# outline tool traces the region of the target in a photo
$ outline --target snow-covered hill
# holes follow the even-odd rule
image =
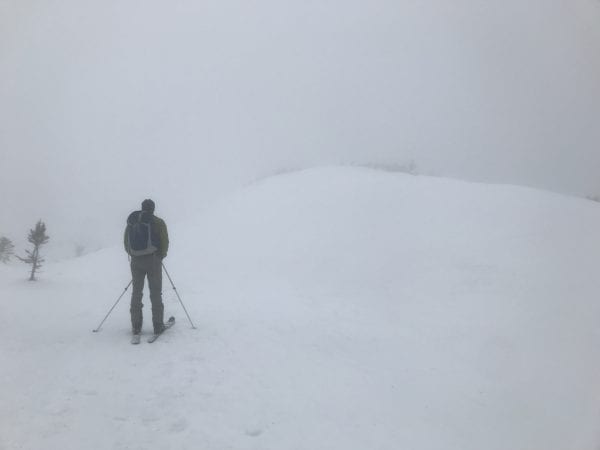
[[[519,187],[485,185],[361,169],[323,168],[269,178],[220,200],[189,223],[169,223],[173,249],[165,262],[198,329],[193,331],[167,280],[164,289],[167,314],[176,315],[178,324],[153,345],[129,346],[128,291],[99,333],[91,333],[129,282],[127,259],[115,235],[115,246],[78,259],[48,265],[37,284],[26,282],[26,269],[13,265],[0,267],[0,301],[4,319],[0,331],[0,449],[131,449],[483,450],[592,450],[600,443],[597,424],[600,418],[600,280],[600,207],[595,203]],[[147,304],[145,331],[150,332]]]

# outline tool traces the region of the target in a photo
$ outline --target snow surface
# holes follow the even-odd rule
[[[92,333],[129,281],[127,259],[115,235],[115,246],[80,258],[48,264],[37,283],[27,282],[24,265],[0,265],[0,295],[4,317],[0,333],[0,449],[154,449],[501,450],[598,449],[600,414],[600,280],[600,206],[596,203],[520,187],[487,185],[362,169],[322,168],[269,178],[218,201],[188,223],[169,224],[173,248],[165,263],[197,328],[193,330],[165,277],[166,315],[176,315],[178,323],[154,344],[129,345],[129,290],[98,333]],[[152,332],[147,304],[145,334]]]

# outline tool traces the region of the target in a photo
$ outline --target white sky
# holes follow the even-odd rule
[[[183,217],[216,194],[268,173],[314,165],[346,163],[403,163],[413,158],[423,172],[484,181],[523,184],[574,194],[600,194],[600,2],[593,0],[422,1],[288,0],[65,1],[0,0],[0,196],[4,208],[0,218],[0,234],[18,240],[41,217],[47,222],[50,235],[70,235],[72,239],[94,242],[88,231],[106,223],[96,241],[108,244],[126,216],[144,198],[153,197],[166,219]]]

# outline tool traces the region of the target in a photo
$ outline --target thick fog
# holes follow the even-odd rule
[[[412,160],[421,173],[492,182],[523,184],[575,195],[600,195],[600,2],[593,0],[422,1],[376,0],[284,1],[280,0],[64,1],[0,0],[0,234],[19,242],[39,217],[47,221],[48,234],[63,242],[96,247],[118,243],[126,214],[149,196],[157,202],[157,214],[170,221],[184,219],[216,196],[271,173],[326,164],[406,164]]]

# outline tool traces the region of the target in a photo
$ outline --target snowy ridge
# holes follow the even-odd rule
[[[61,263],[49,264],[38,283],[27,283],[21,266],[0,266],[0,302],[7,319],[0,329],[1,449],[79,448],[110,449],[308,449],[579,450],[596,448],[600,441],[596,430],[600,411],[600,332],[599,327],[600,207],[595,203],[515,186],[494,186],[360,169],[324,168],[277,176],[252,185],[213,205],[190,223],[171,224],[172,250],[165,262],[198,329],[192,331],[165,277],[166,314],[177,316],[178,324],[153,345],[130,346],[127,294],[99,333],[90,333],[129,282],[127,260],[119,246]],[[150,333],[149,306],[145,305],[145,334]]]

